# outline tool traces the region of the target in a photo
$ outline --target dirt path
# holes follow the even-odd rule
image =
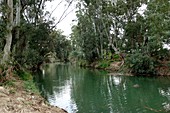
[[[45,101],[39,94],[35,94],[24,90],[22,81],[16,82],[12,85],[14,86],[0,86],[0,113],[67,113],[67,112],[57,107],[52,106],[48,105]]]

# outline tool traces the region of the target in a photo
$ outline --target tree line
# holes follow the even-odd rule
[[[134,73],[147,74],[156,74],[157,72],[156,68],[164,64],[163,61],[169,61],[169,56],[170,54],[168,49],[164,48],[164,44],[170,44],[170,12],[170,1],[168,0],[121,0],[82,0],[77,3],[77,23],[79,24],[73,26],[72,29],[73,33],[71,35],[73,46],[73,52],[77,58],[85,59],[90,62],[103,59],[111,59],[112,55],[117,54],[124,54],[126,66]],[[170,64],[166,63],[166,66]]]
[[[45,61],[48,62],[50,53],[54,54],[55,57],[56,55],[59,59],[63,60],[67,60],[68,52],[70,48],[70,41],[66,39],[66,36],[64,36],[62,31],[60,30],[56,30],[55,28],[57,24],[56,24],[54,20],[50,18],[52,12],[48,12],[44,9],[47,1],[49,2],[53,0],[1,0],[0,3],[0,38],[0,64],[1,64],[3,68],[8,66],[9,65],[13,65],[18,68],[36,69],[39,66]]]
[[[68,61],[68,59],[86,60],[90,63],[101,60],[111,60],[118,56],[123,58],[125,61],[125,66],[130,69],[132,73],[149,74],[157,74],[157,69],[165,65],[165,67],[169,66],[170,54],[168,49],[164,48],[164,44],[170,44],[170,4],[170,0],[97,0],[75,0],[77,4],[76,7],[77,24],[72,27],[72,32],[69,40],[63,35],[61,30],[56,30],[55,28],[57,24],[65,18],[65,16],[61,17],[56,24],[54,20],[50,18],[52,13],[45,11],[45,3],[53,0],[1,0],[0,3],[0,42],[0,63],[2,67],[6,67],[9,65],[13,65],[18,68],[23,67],[30,69],[35,69],[41,65],[44,61],[49,63],[49,56],[55,56],[62,61]],[[68,3],[68,8],[72,4],[73,0],[66,0]],[[67,11],[63,11],[64,14]]]

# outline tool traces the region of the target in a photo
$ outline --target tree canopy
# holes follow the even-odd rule
[[[164,61],[169,61],[169,50],[163,47],[166,44],[170,44],[170,12],[169,14],[170,6],[170,1],[168,0],[118,0],[84,0],[76,1],[76,8],[77,24],[72,27],[72,33],[69,38],[63,35],[62,31],[54,29],[58,23],[64,18],[62,16],[56,24],[53,19],[47,19],[46,16],[51,14],[45,11],[45,3],[53,0],[11,0],[1,0],[0,12],[0,51],[1,65],[5,65],[11,62],[15,64],[24,64],[25,67],[30,68],[35,68],[43,62],[48,62],[50,53],[62,61],[68,61],[69,58],[83,59],[89,62],[93,62],[99,60],[111,60],[116,55],[124,58],[127,67],[131,69],[132,72],[137,73],[144,74],[146,73],[153,74],[157,73],[156,70]],[[73,1],[73,0],[68,1],[68,8]],[[124,54],[124,56],[120,55]]]
[[[66,60],[68,59],[69,49],[70,43],[62,33],[58,30],[54,29],[55,24],[53,20],[48,19],[47,21],[46,17],[46,13],[49,13],[44,9],[45,5],[45,2],[50,1],[52,0],[27,0],[29,1],[21,0],[9,0],[5,1],[5,0],[1,2],[0,10],[1,14],[0,23],[0,32],[1,30],[0,39],[0,57],[1,65],[8,65],[11,61],[13,65],[21,65],[27,68],[32,69],[30,68],[35,68],[44,62],[48,62],[49,58],[49,53],[53,53],[53,54],[57,53],[57,55],[56,55],[59,59]]]
[[[149,0],[151,1],[145,0],[108,0],[81,0],[77,5],[78,9],[77,14],[77,18],[78,24],[72,27],[73,31],[71,38],[74,45],[75,49],[82,51],[84,55],[84,59],[88,60],[93,62],[94,60],[105,59],[108,55],[112,54],[116,54],[125,53],[126,55],[126,65],[130,68],[132,72],[137,73],[144,74],[146,73],[155,74],[156,69],[164,59],[165,60],[169,59],[169,52],[164,46],[165,44],[169,44],[170,38],[169,31],[170,33],[169,27],[170,17],[169,13],[170,7],[170,0],[164,0],[163,1],[157,0]]]

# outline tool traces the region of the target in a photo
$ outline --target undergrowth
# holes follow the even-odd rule
[[[34,80],[27,80],[29,81],[24,81],[24,87],[27,92],[36,93],[34,94],[39,94],[39,91],[36,85],[33,81]]]

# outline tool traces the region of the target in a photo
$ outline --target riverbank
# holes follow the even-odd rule
[[[108,75],[114,75],[112,76],[119,75],[117,76],[121,75],[119,76],[123,75],[130,76],[135,76],[126,68],[125,68],[123,59],[122,61],[120,60],[117,61],[109,60],[96,61],[91,63],[87,63],[89,62],[82,60],[77,64],[81,67],[85,67],[89,68],[94,69],[104,70],[108,72]]]
[[[34,87],[35,87],[33,83],[34,82],[30,83],[32,81],[24,81],[20,79],[20,78],[16,76],[12,76],[8,81],[6,81],[5,85],[0,86],[0,113],[67,113],[66,111],[60,108],[54,106],[50,106],[42,96],[38,92],[38,90],[34,90],[33,86]]]
[[[155,70],[154,68],[155,74],[146,74],[134,73],[133,74],[132,69],[128,68],[128,66],[126,66],[126,64],[124,60],[103,60],[101,61],[97,61],[90,63],[85,62],[87,61],[80,61],[78,65],[80,65],[82,67],[86,67],[96,69],[106,70],[109,74],[107,75],[111,75],[115,76],[119,75],[122,76],[120,75],[127,76],[134,76],[138,75],[145,76],[170,76],[170,67],[169,65],[170,61],[162,62],[157,66],[155,66]]]

